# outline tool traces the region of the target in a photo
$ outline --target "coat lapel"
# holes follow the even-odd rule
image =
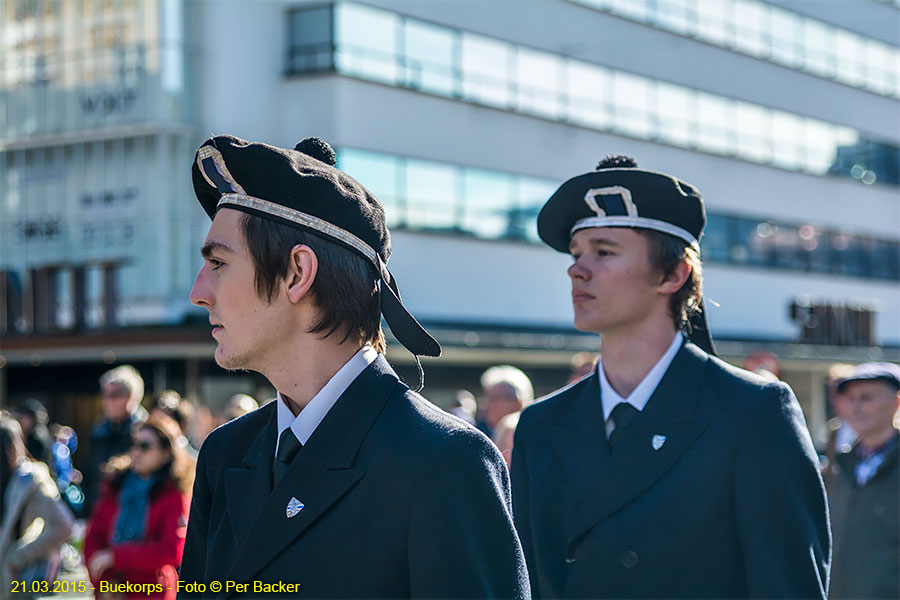
[[[266,499],[271,488],[272,481],[271,469],[277,436],[277,413],[274,402],[261,409],[270,411],[267,423],[245,455],[242,467],[225,469],[224,477],[227,505],[235,537],[238,544],[242,544],[254,520],[247,515],[255,515]]]
[[[563,466],[563,470],[576,493],[575,498],[581,498],[593,488],[598,472],[605,464],[609,456],[600,392],[599,378],[596,369],[593,374],[578,384],[579,388],[570,407],[564,425],[557,426],[552,432],[552,442],[559,461]]]
[[[593,481],[578,513],[568,542],[572,543],[598,523],[640,495],[671,469],[708,425],[712,412],[704,407],[703,391],[700,385],[708,356],[694,346],[686,342],[676,355],[672,363],[642,412],[634,420],[613,454],[593,473]]]
[[[379,357],[348,387],[322,421],[276,487],[269,494],[266,486],[262,499],[251,512],[257,515],[241,545],[226,579],[237,582],[247,582],[313,524],[327,514],[328,509],[354,486],[364,475],[366,469],[354,465],[359,448],[399,381],[383,356]],[[296,516],[288,518],[286,508],[292,498],[299,500],[304,506]],[[276,432],[271,431],[271,448],[266,460],[260,459],[260,468],[269,469],[274,451]]]

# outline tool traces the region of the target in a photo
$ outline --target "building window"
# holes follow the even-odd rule
[[[785,66],[886,96],[900,98],[900,48],[895,47],[758,0],[570,0],[576,3],[678,34],[694,37],[702,41]]]
[[[338,166],[366,186],[384,204],[388,227],[464,235],[482,239],[507,240],[540,243],[536,227],[539,210],[558,187],[558,181],[348,148],[338,148]],[[770,269],[840,275],[900,282],[900,242],[876,239],[847,232],[826,231],[809,224],[791,224],[712,212],[707,215],[707,225],[701,240],[703,262],[750,266]]]
[[[864,184],[900,182],[900,148],[864,138],[851,128],[655,80],[482,36],[426,23],[383,10],[341,2],[335,7],[321,7],[290,12],[292,32],[308,31],[302,38],[291,37],[288,70],[293,73],[331,69],[329,31],[335,30],[334,67],[340,74],[497,108],[632,137],[656,141],[791,170],[853,177]],[[740,31],[753,44],[771,42],[780,35],[795,43],[786,30],[802,33],[793,13],[777,13],[792,17],[777,32],[758,29],[769,13],[746,1],[739,12],[747,18]],[[734,7],[729,0],[711,1],[691,9],[690,0],[673,0],[667,5],[677,14],[699,15],[734,26]],[[836,63],[826,46],[815,60],[832,68]],[[821,38],[822,29],[810,26],[808,56],[812,56],[813,40]],[[629,1],[629,6],[650,10],[662,5],[656,2],[638,3]],[[603,4],[626,10],[617,0]]]
[[[288,73],[313,73],[333,70],[334,44],[333,7],[329,5],[291,11],[288,18],[288,45],[287,68]]]

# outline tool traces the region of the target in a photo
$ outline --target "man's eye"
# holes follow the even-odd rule
[[[213,267],[213,271],[217,270],[222,266],[225,264],[221,261],[214,259],[209,259],[208,261]]]

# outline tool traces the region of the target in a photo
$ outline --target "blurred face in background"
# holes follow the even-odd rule
[[[890,384],[877,380],[859,380],[846,383],[835,401],[842,406],[839,412],[857,433],[862,441],[873,440],[889,437],[893,429],[893,419],[900,403],[900,393]]]
[[[126,420],[130,413],[131,390],[126,386],[118,382],[110,382],[103,386],[101,390],[102,396],[102,408],[105,417],[114,422],[121,422]]]
[[[148,477],[168,463],[172,458],[171,451],[164,446],[160,438],[153,429],[143,428],[136,431],[130,453],[132,464],[132,470],[141,477]]]
[[[33,430],[36,424],[36,419],[32,414],[26,413],[16,413],[15,416],[20,425],[24,436],[28,436]]]
[[[482,417],[487,424],[493,429],[497,424],[504,416],[522,410],[522,404],[516,396],[515,390],[509,385],[504,383],[498,383],[484,389],[482,396]]]

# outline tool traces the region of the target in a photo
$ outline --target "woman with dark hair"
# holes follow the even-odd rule
[[[185,452],[180,429],[175,421],[164,415],[155,415],[134,429],[132,446],[128,454],[113,458],[106,465],[107,476],[87,529],[84,548],[85,561],[97,598],[101,596],[101,580],[110,583],[103,587],[115,595],[137,598],[155,597],[168,599],[176,597],[177,568],[181,562],[194,467],[193,461]],[[127,593],[115,584],[143,584],[143,593]]]
[[[73,517],[62,501],[57,487],[44,463],[31,460],[27,455],[22,431],[18,423],[9,413],[2,411],[0,415],[0,597],[15,591],[17,597],[31,597],[31,582],[46,582],[52,586],[57,574],[60,562],[60,547],[68,539],[72,529]],[[14,582],[23,582],[17,591],[11,587]]]

